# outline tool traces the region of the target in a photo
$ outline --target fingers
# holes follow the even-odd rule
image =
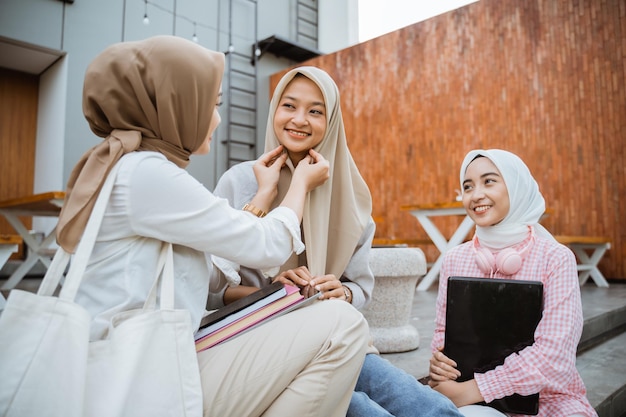
[[[306,286],[301,289],[301,294],[306,298],[308,298],[316,295],[319,292],[309,285]]]
[[[283,272],[276,277],[274,281],[278,280],[285,284],[294,285],[302,288],[309,285],[309,281],[313,278],[307,268],[303,266],[297,268],[288,270]]]
[[[270,166],[273,162],[283,154],[283,147],[284,146],[280,145],[278,147],[265,153],[258,158],[258,160],[265,164],[266,166]]]
[[[314,163],[316,163],[325,160],[325,159],[321,154],[312,149],[309,150],[309,155]]]
[[[314,151],[310,150],[308,155],[303,158],[298,164],[294,173],[294,178],[299,177],[304,183],[303,185],[307,191],[310,191],[325,183],[328,179],[330,174],[330,164],[322,155]]]
[[[455,373],[457,373],[460,377],[460,371],[456,370],[457,364],[455,361],[449,358],[443,353],[441,349],[433,355],[436,359],[445,364],[450,368],[456,371]]]
[[[448,380],[456,380],[460,376],[460,372],[456,367],[456,363],[440,351],[433,354],[430,360],[429,367],[429,374],[432,380],[436,382],[440,382]]]
[[[279,171],[284,166],[286,161],[288,157],[288,153],[281,153],[275,157],[270,160],[267,166],[270,167],[274,168]]]
[[[297,287],[302,287],[295,282],[294,282],[290,279],[288,277],[284,276],[281,275],[274,278],[272,282],[280,282],[286,285],[296,286]]]
[[[345,293],[342,286],[341,281],[337,279],[335,275],[331,274],[315,277],[310,281],[309,285],[319,292],[321,293],[320,299],[338,299],[345,300]]]

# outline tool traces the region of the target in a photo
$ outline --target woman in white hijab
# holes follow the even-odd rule
[[[465,416],[501,416],[506,415],[488,406],[493,400],[514,394],[527,395],[539,393],[539,417],[552,417],[597,416],[587,399],[584,384],[575,366],[577,345],[582,331],[582,310],[576,263],[573,253],[566,247],[558,243],[548,231],[538,223],[545,210],[545,202],[537,183],[524,163],[518,156],[503,150],[473,150],[466,155],[460,170],[460,181],[465,209],[476,224],[476,233],[472,240],[456,247],[446,254],[440,274],[435,333],[431,346],[433,353],[430,363],[431,386],[451,398]],[[444,342],[447,284],[449,276],[461,276],[542,281],[544,289],[543,315],[535,331],[533,344],[507,357],[504,364],[484,373],[475,373],[473,379],[461,383],[454,380],[460,375],[453,361],[441,352]],[[474,405],[484,401],[487,406]]]

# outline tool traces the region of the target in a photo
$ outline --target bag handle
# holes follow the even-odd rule
[[[85,271],[90,256],[93,249],[98,232],[103,219],[105,210],[120,166],[119,161],[110,171],[100,191],[82,236],[78,244],[69,269],[60,293],[59,298],[73,302]],[[51,296],[59,284],[65,270],[70,259],[71,255],[59,246],[36,294],[44,296]]]
[[[159,282],[161,282],[160,303],[160,309],[165,310],[174,310],[174,283],[173,260],[173,248],[171,243],[164,243],[162,245],[157,263],[156,276],[143,308],[146,310],[154,310],[156,306],[156,295]]]

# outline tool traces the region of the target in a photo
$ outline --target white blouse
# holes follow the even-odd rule
[[[155,276],[158,256],[163,241],[174,243],[175,307],[190,310],[194,328],[198,327],[208,301],[210,310],[224,305],[221,296],[226,283],[213,273],[210,255],[215,255],[241,264],[252,265],[257,268],[266,268],[286,261],[292,252],[302,250],[301,233],[297,216],[290,208],[278,207],[261,220],[250,213],[231,208],[226,200],[215,196],[187,172],[169,161],[161,153],[143,151],[129,153],[119,160],[120,167],[90,261],[75,301],[86,308],[93,318],[91,340],[97,340],[106,337],[111,317],[118,312],[142,307]]]

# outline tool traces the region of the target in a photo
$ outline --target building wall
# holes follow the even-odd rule
[[[142,0],[78,0],[68,4],[58,0],[0,0],[0,36],[36,48],[44,48],[65,53],[64,57],[46,72],[37,75],[48,78],[41,86],[39,96],[43,106],[39,108],[37,141],[39,147],[47,149],[62,149],[61,155],[56,155],[55,165],[41,159],[36,163],[35,182],[48,189],[63,189],[72,168],[85,151],[96,144],[98,140],[91,132],[82,114],[82,82],[85,69],[95,56],[111,43],[143,39],[154,35],[169,34],[191,39],[195,31],[199,43],[207,48],[226,52],[230,45],[239,50],[251,51],[254,41],[275,34],[291,39],[295,36],[296,12],[296,0],[265,0],[261,1],[239,0],[149,0],[147,6],[149,25],[142,24],[146,3]],[[268,54],[259,61],[257,73],[258,130],[263,131],[267,115],[268,87],[269,75],[295,62]],[[193,157],[188,170],[209,188],[213,188],[217,179],[226,168],[223,146],[214,146],[211,153],[206,156]],[[321,0],[319,20],[329,31],[334,27],[348,27],[343,19],[347,16],[356,19],[355,0],[335,2]],[[328,52],[339,50],[353,43],[356,38],[356,27],[353,23],[348,29],[323,38],[323,49]],[[222,127],[217,133],[219,143],[226,130]],[[39,129],[41,123],[47,123],[46,129]],[[258,136],[256,140],[262,143],[263,138]],[[332,3],[334,11],[328,6]]]
[[[477,148],[503,148],[518,154],[530,167],[552,212],[542,223],[555,234],[607,236],[613,245],[599,266],[608,278],[626,279],[626,204],[622,201],[626,194],[626,3],[622,0],[525,0],[482,0],[475,3],[366,42],[307,62],[325,69],[335,78],[342,94],[342,105],[351,151],[372,192],[374,201],[373,214],[378,220],[377,236],[402,239],[426,238],[426,234],[408,212],[400,210],[400,205],[453,201],[459,186],[458,171],[463,157],[469,150]],[[435,220],[450,235],[460,219]],[[432,245],[423,247],[431,262],[437,253]],[[272,77],[273,86],[282,73]]]

